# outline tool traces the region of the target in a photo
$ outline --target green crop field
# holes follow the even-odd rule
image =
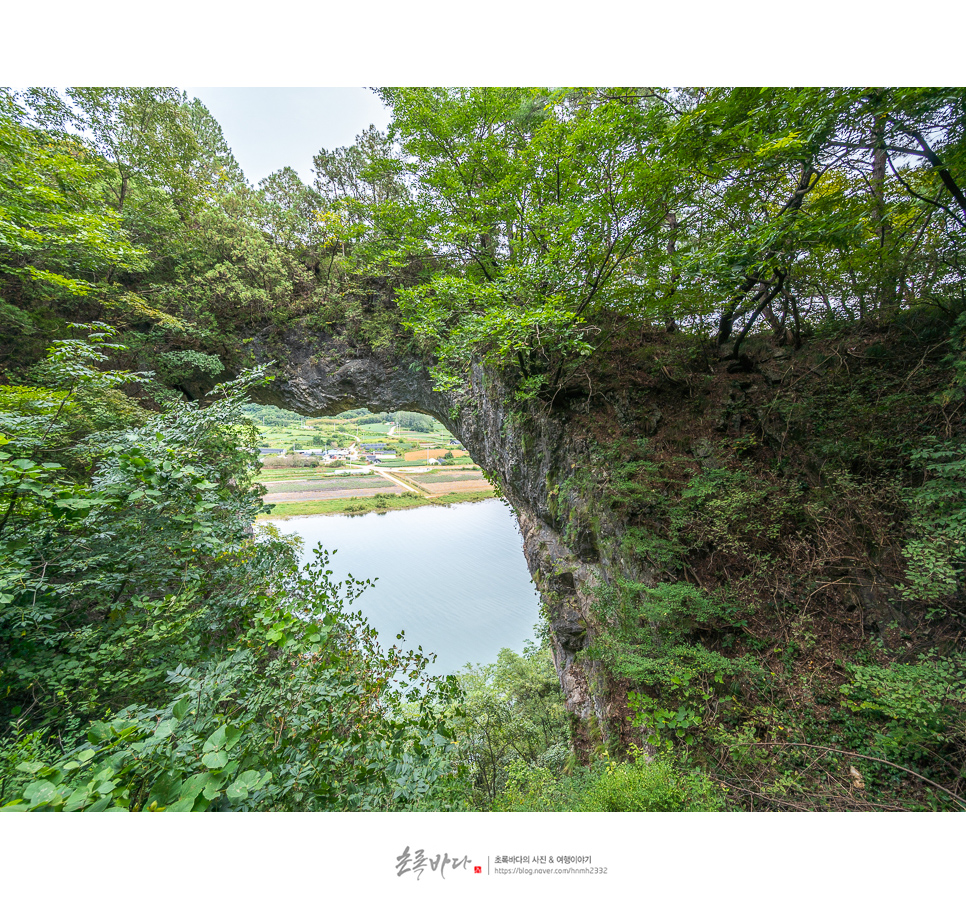
[[[359,476],[318,477],[310,480],[294,480],[268,483],[269,495],[291,492],[318,491],[316,492],[342,491],[348,489],[359,489],[376,488],[386,483],[385,478],[375,475]]]
[[[336,468],[321,465],[317,467],[308,466],[263,468],[257,478],[261,482],[266,483],[284,480],[310,480],[330,478],[334,476],[349,475],[350,468]],[[362,477],[369,474],[360,471],[351,475]]]
[[[284,503],[275,506],[271,513],[260,514],[257,519],[264,521],[319,514],[346,514],[351,515],[375,512],[380,513],[391,510],[406,510],[428,505],[447,505],[466,502],[476,502],[494,498],[491,490],[487,492],[450,494],[429,497],[407,493],[396,495],[382,495],[371,498],[354,498]]]
[[[381,468],[387,469],[391,471],[392,469],[423,466],[426,466],[426,461],[408,461],[400,459],[398,460],[385,460],[380,463]]]
[[[472,470],[456,470],[444,468],[440,470],[434,470],[429,472],[412,474],[411,479],[417,483],[430,483],[449,482],[470,481],[479,480],[481,477],[480,473]]]

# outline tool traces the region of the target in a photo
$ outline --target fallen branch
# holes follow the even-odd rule
[[[884,759],[812,744],[795,742],[734,742],[738,744],[752,746],[763,746],[802,747],[820,750],[829,753],[833,753],[881,763],[907,773],[931,785],[945,793],[963,806],[966,811],[966,801],[945,787],[907,768]]]

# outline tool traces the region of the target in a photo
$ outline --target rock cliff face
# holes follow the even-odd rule
[[[555,664],[574,722],[576,740],[591,744],[604,735],[624,734],[622,694],[613,694],[607,678],[590,662],[579,663],[576,654],[588,644],[598,627],[593,616],[593,588],[608,577],[592,532],[579,526],[580,512],[551,492],[578,467],[586,468],[589,459],[578,420],[565,413],[546,413],[536,416],[513,412],[508,388],[490,372],[475,366],[467,387],[458,396],[434,391],[429,373],[419,363],[406,363],[385,354],[359,351],[333,340],[309,341],[294,334],[270,349],[277,366],[275,381],[257,398],[308,416],[327,416],[355,407],[376,411],[414,410],[435,417],[459,439],[473,458],[492,477],[517,514],[524,541],[524,553],[531,575],[540,590],[549,622]]]

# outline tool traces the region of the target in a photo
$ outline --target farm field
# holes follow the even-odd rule
[[[362,513],[369,510],[399,509],[493,497],[494,492],[465,450],[453,447],[450,434],[440,423],[423,416],[419,426],[433,425],[430,432],[397,427],[392,420],[361,425],[355,420],[363,417],[309,419],[271,407],[253,405],[248,408],[249,421],[257,427],[260,446],[292,451],[379,443],[399,455],[399,459],[384,459],[377,469],[389,473],[399,469],[398,483],[364,468],[342,467],[335,469],[307,458],[266,456],[258,480],[266,487],[265,504],[278,506],[269,517],[324,513]],[[443,459],[448,452],[451,458],[444,469],[427,468],[428,459]],[[416,425],[420,417],[408,412],[399,415],[408,424]]]
[[[257,477],[259,481],[266,483],[276,481],[325,479],[343,476],[358,476],[373,475],[368,469],[334,468],[320,465],[316,467],[307,466],[301,467],[263,468]]]
[[[259,520],[266,521],[285,519],[290,517],[323,514],[343,514],[350,515],[411,509],[429,505],[449,505],[458,503],[482,501],[494,498],[491,490],[486,492],[458,493],[430,497],[407,492],[400,494],[388,494],[382,493],[370,498],[350,498],[315,501],[292,501],[278,504],[270,514],[259,515]]]
[[[445,482],[441,481],[422,483],[422,488],[429,492],[432,496],[456,493],[489,491],[490,496],[494,494],[493,487],[483,479],[472,479],[463,481],[451,481]]]
[[[387,436],[390,429],[395,429],[392,437],[421,442],[446,443],[452,438],[452,434],[436,421],[426,417],[432,424],[432,431],[418,431],[398,426],[391,422],[383,422],[358,426],[358,431],[353,425],[353,432],[361,436],[363,440],[373,440],[377,434],[381,439]]]
[[[390,470],[400,468],[402,469],[418,467],[426,467],[425,457],[422,461],[416,460],[409,461],[405,460],[385,460],[380,464],[381,468]]]
[[[452,453],[454,459],[462,458],[468,456],[467,452],[449,447],[442,447],[440,448],[428,449],[424,448],[405,453],[404,458],[408,461],[423,460],[424,462],[430,458],[442,459],[448,453]]]
[[[387,481],[383,477],[372,474],[365,475],[320,477],[309,479],[304,478],[270,482],[265,483],[268,493],[272,495],[283,493],[311,491],[318,492],[329,492],[342,491],[348,489],[364,489],[376,486]]]
[[[428,433],[396,429],[392,437],[387,434],[392,426],[386,423],[362,426],[351,424],[349,420],[327,419],[307,419],[282,425],[263,425],[253,421],[258,432],[257,446],[290,450],[320,449],[351,446],[374,442],[384,443],[390,450],[405,451],[418,450],[420,445],[429,444],[434,449],[460,451],[447,443],[452,438],[448,431]]]
[[[465,481],[471,480],[476,481],[484,480],[479,470],[448,470],[413,473],[409,475],[412,480],[419,483],[441,483]]]
[[[264,498],[265,503],[280,506],[272,514],[357,513],[345,503],[398,500],[405,498],[408,503],[397,504],[392,507],[417,507],[421,504],[442,503],[458,500],[474,500],[493,496],[494,490],[476,470],[455,469],[427,471],[423,468],[418,474],[397,474],[401,485],[373,472],[326,475],[312,469],[313,475],[305,475],[302,469],[277,470],[272,472],[286,477],[259,478],[269,491]],[[296,506],[304,510],[297,512],[288,510]],[[413,493],[407,486],[417,489],[421,494]]]
[[[307,490],[275,493],[265,496],[266,504],[277,504],[308,501],[325,502],[327,496],[334,500],[375,497],[381,494],[401,495],[408,490],[387,481],[383,480],[378,484],[373,484],[373,488],[350,488],[327,491],[313,489]]]
[[[494,494],[493,487],[483,478],[479,472],[461,471],[455,470],[446,472],[434,471],[423,472],[412,474],[395,473],[398,479],[416,488],[427,495],[435,497],[446,495],[466,493],[483,493]]]

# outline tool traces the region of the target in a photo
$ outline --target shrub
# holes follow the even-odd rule
[[[564,811],[607,812],[660,812],[719,811],[725,809],[725,801],[709,778],[697,771],[685,771],[668,756],[650,759],[637,750],[633,762],[619,762],[607,756],[590,767],[581,767],[568,774],[553,773],[545,767],[528,765],[518,760],[507,767],[508,777],[505,792],[495,800],[494,810],[528,812]]]
[[[663,812],[718,811],[724,808],[723,798],[717,794],[711,781],[698,772],[684,772],[668,759],[661,757],[649,760],[639,755],[633,763],[619,763],[608,759],[604,768],[599,768],[581,800],[581,811],[610,812]]]

